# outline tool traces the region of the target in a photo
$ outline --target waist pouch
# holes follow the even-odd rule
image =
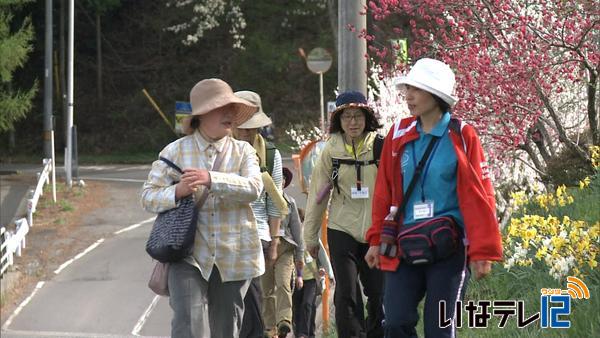
[[[407,263],[411,265],[419,265],[430,264],[444,259],[450,256],[456,252],[459,245],[459,233],[456,223],[452,217],[438,217],[423,222],[408,226],[402,226],[397,238],[399,250],[399,256]]]

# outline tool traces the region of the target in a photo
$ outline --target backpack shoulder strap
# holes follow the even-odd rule
[[[460,135],[460,137],[464,151],[467,153],[466,142],[465,144],[464,138],[462,132],[462,123],[463,123],[460,119],[455,117],[451,117],[449,124],[449,129],[453,132],[454,132],[458,135]]]
[[[450,120],[449,125],[449,129],[456,133],[461,134],[461,125],[462,121],[458,118],[454,117],[451,117]]]
[[[266,142],[266,164],[267,168],[266,169],[269,174],[272,175],[274,164],[275,150],[277,149],[274,144],[270,142]]]
[[[375,163],[378,167],[380,159],[384,141],[385,139],[383,135],[377,134],[374,141],[373,148],[373,158],[375,162]]]

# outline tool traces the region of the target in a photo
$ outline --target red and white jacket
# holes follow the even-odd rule
[[[468,247],[468,256],[471,261],[481,260],[502,261],[502,242],[498,223],[496,217],[496,208],[493,187],[490,179],[489,170],[476,130],[471,126],[454,118],[450,122],[449,135],[453,143],[457,159],[457,196],[460,210],[463,216]],[[383,220],[389,213],[390,205],[400,206],[403,196],[403,181],[400,160],[406,144],[418,138],[419,134],[416,128],[417,121],[415,117],[409,117],[394,124],[387,136],[384,143],[377,176],[372,207],[372,224],[366,235],[367,240],[371,246],[380,245],[380,237]],[[394,270],[399,263],[399,258],[392,259],[380,255],[380,265],[382,270]]]

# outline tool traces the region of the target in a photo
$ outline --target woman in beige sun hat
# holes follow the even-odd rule
[[[159,154],[159,160],[155,161],[142,190],[141,203],[147,211],[158,213],[178,206],[178,199],[194,194],[196,201],[207,191],[208,196],[199,211],[193,254],[179,262],[170,264],[168,281],[170,296],[170,305],[174,312],[171,331],[172,337],[238,337],[242,322],[244,305],[243,300],[252,278],[263,275],[265,268],[261,245],[250,203],[256,200],[263,189],[260,169],[255,149],[246,142],[236,140],[230,136],[232,127],[248,120],[258,109],[256,105],[235,96],[230,86],[220,79],[206,79],[197,83],[190,92],[192,115],[183,121],[184,130],[187,135],[167,145]],[[174,166],[182,169],[182,174]]]
[[[190,99],[192,107],[192,112],[190,116],[183,119],[182,123],[184,132],[187,136],[192,133],[198,128],[200,117],[216,110],[227,108],[233,115],[230,121],[237,125],[241,125],[249,119],[258,111],[259,107],[245,99],[234,95],[233,91],[227,83],[218,79],[207,79],[199,82],[193,87],[190,93]]]

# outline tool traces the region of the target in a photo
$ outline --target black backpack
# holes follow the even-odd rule
[[[266,144],[266,157],[265,164],[266,162],[266,167],[261,167],[261,172],[265,172],[266,170],[272,177],[273,166],[274,168],[274,162],[275,150],[277,149],[273,143],[267,141]]]

